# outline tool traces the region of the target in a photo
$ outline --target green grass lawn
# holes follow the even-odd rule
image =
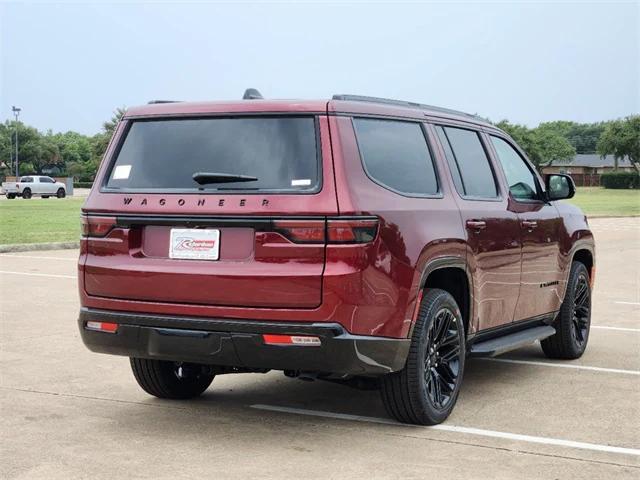
[[[623,216],[640,215],[640,190],[605,189],[601,187],[578,187],[575,197],[567,201],[578,206],[589,216]]]
[[[12,200],[4,199],[0,200],[0,244],[37,243],[68,241],[78,240],[80,235],[80,210],[85,198],[70,198],[61,199],[52,198],[46,199],[34,198],[27,200],[17,198]]]
[[[38,243],[64,241],[74,241],[78,239],[80,234],[80,210],[85,198],[47,199],[35,199],[25,200],[19,198],[12,200],[0,200],[0,245],[20,243]],[[597,187],[579,187],[576,195],[570,202],[580,206],[587,215],[618,216],[640,215],[640,190],[614,190]]]

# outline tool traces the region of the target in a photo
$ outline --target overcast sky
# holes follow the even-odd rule
[[[326,98],[337,92],[398,98],[464,110],[497,120],[505,118],[535,127],[539,122],[560,119],[588,122],[610,119],[640,112],[640,2],[623,3],[559,2],[441,3],[243,3],[239,2],[217,3],[12,3],[0,5],[0,121],[11,117],[11,104],[23,108],[21,120],[42,130],[96,132],[115,107],[145,103],[151,99],[214,100],[240,98],[246,86],[256,87],[269,98]]]

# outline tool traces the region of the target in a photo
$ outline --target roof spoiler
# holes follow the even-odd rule
[[[147,104],[159,104],[176,103],[180,103],[183,101],[171,100],[150,100],[152,101],[148,101]]]

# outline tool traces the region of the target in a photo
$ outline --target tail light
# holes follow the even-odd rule
[[[325,239],[325,224],[324,220],[276,220],[273,222],[274,230],[276,231],[295,243],[324,243]]]
[[[362,219],[355,218],[351,219],[328,219],[327,230],[328,243],[367,243],[372,242],[375,238],[377,233],[378,223],[378,219]]]
[[[87,237],[104,237],[116,226],[116,217],[81,216],[82,228],[82,236]]]
[[[331,218],[327,220],[326,225],[324,220],[277,220],[273,221],[274,230],[281,234],[294,243],[322,243],[343,244],[366,243],[372,242],[377,235],[378,218],[369,218],[353,217],[351,218]]]

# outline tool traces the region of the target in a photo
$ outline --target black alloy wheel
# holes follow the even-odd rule
[[[456,388],[460,372],[461,336],[458,331],[460,324],[455,315],[449,308],[445,307],[437,313],[427,335],[427,346],[425,350],[424,373],[426,389],[432,404],[439,409],[445,408],[451,400]]]
[[[385,375],[381,380],[381,393],[383,402],[388,414],[401,422],[425,425],[433,425],[443,422],[450,414],[456,404],[463,378],[466,350],[466,337],[463,317],[455,299],[449,292],[434,288],[425,290],[411,338],[411,344],[405,366],[402,370]]]
[[[589,272],[585,265],[580,262],[576,261],[572,264],[564,299],[557,317],[553,325],[557,333],[540,342],[546,357],[557,359],[577,359],[585,352],[589,337],[591,316],[591,288]]]

